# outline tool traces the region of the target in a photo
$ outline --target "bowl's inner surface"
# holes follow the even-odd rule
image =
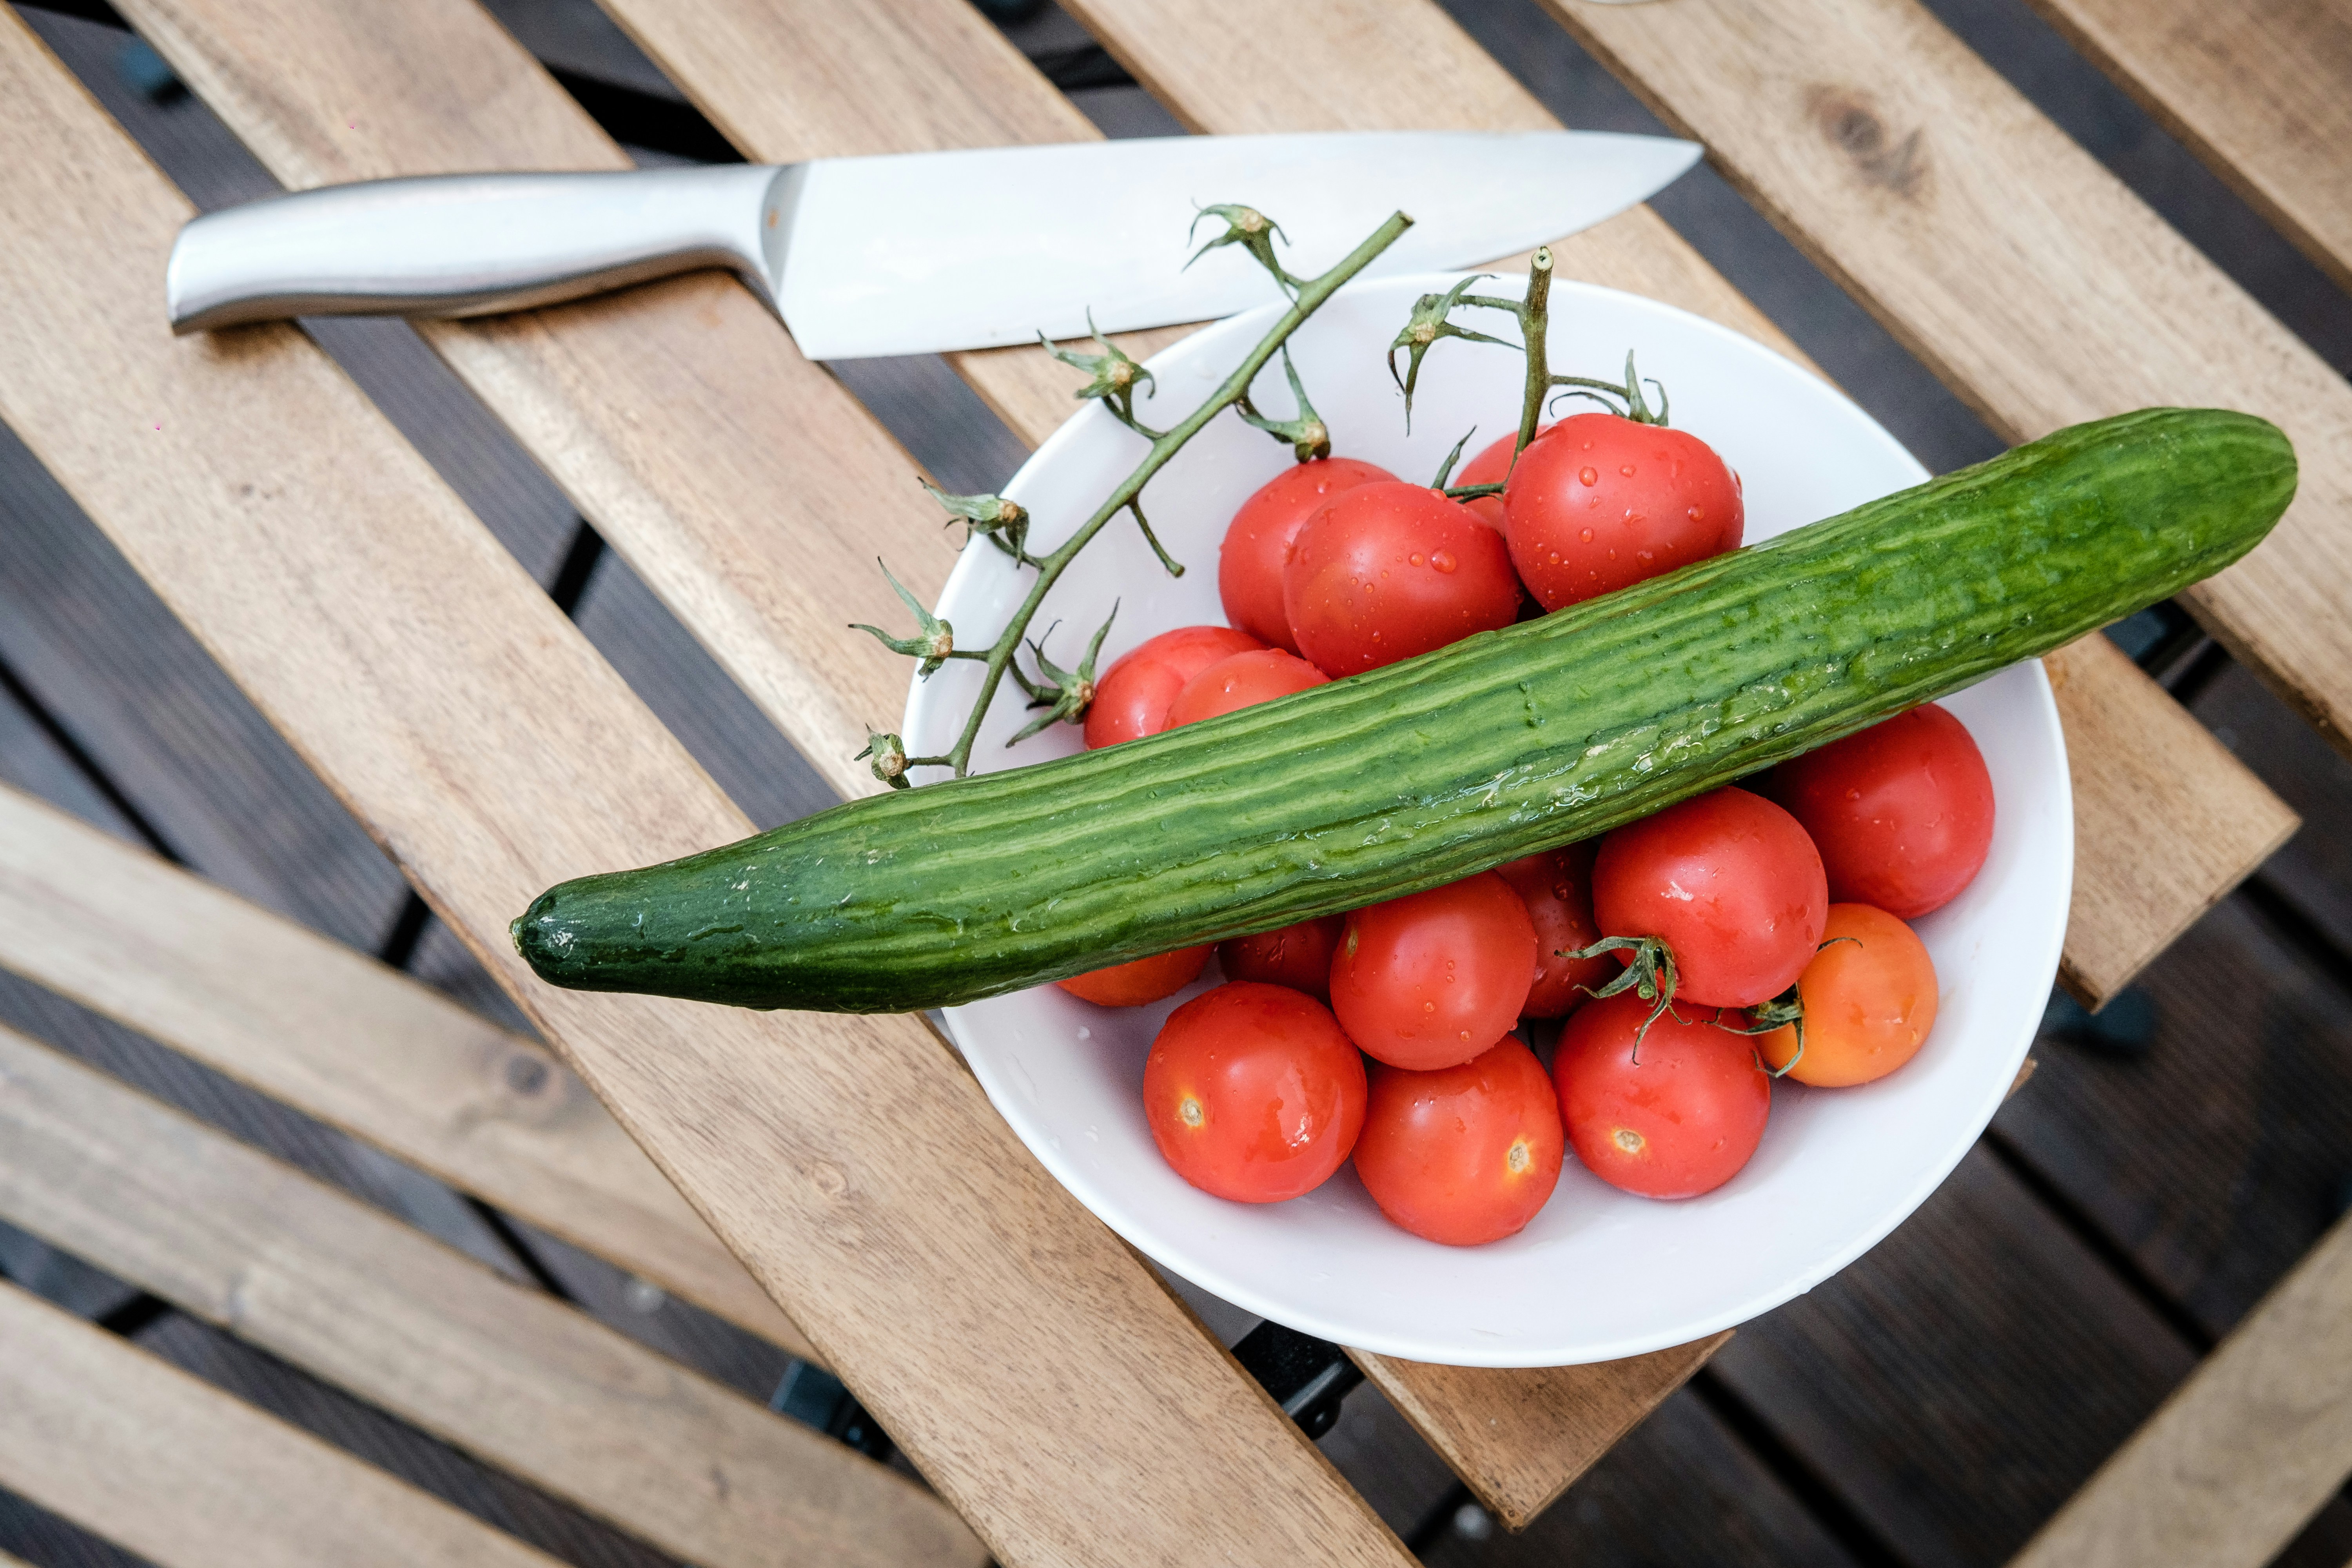
[[[1996,836],[1985,870],[1960,899],[1916,925],[1936,961],[1942,993],[1935,1032],[1914,1062],[1874,1086],[1829,1092],[1780,1083],[1758,1155],[1729,1184],[1700,1199],[1665,1204],[1618,1194],[1570,1160],[1550,1204],[1520,1236],[1477,1249],[1448,1249],[1389,1226],[1346,1168],[1318,1192],[1280,1205],[1231,1205],[1192,1189],[1157,1154],[1138,1100],[1142,1064],[1160,1022],[1193,990],[1150,1009],[1100,1010],[1049,986],[950,1011],[949,1027],[992,1100],[1033,1152],[1097,1215],[1160,1263],[1242,1307],[1347,1345],[1442,1363],[1528,1365],[1601,1361],[1686,1342],[1765,1311],[1841,1268],[1906,1216],[1957,1163],[1990,1117],[2026,1052],[2055,973],[2072,872],[2071,803],[2056,714],[2040,665],[2014,668],[1946,700],[1982,747],[1997,792]],[[1553,289],[1553,368],[1608,379],[1631,350],[1671,395],[1673,422],[1714,444],[1744,480],[1748,543],[1921,480],[1925,471],[1864,413],[1811,374],[1713,324],[1636,297],[1563,281]],[[1368,283],[1335,298],[1293,341],[1293,355],[1339,453],[1424,482],[1472,426],[1471,452],[1516,426],[1521,369],[1516,351],[1444,342],[1424,363],[1409,431],[1381,353],[1417,296],[1444,281],[1424,277]],[[1116,600],[1120,606],[1102,661],[1176,626],[1223,622],[1215,584],[1218,542],[1240,501],[1291,461],[1287,448],[1224,415],[1146,489],[1146,512],[1186,574],[1171,579],[1125,518],[1112,522],[1057,585],[1038,626],[1060,623],[1047,651],[1068,663]],[[1045,445],[1005,489],[1033,510],[1039,550],[1066,537],[1140,458],[1143,442],[1090,406]],[[1271,310],[1206,329],[1153,361],[1158,391],[1138,414],[1164,428],[1212,391],[1271,321]],[[985,545],[965,552],[940,606],[967,647],[991,637],[1028,584]],[[914,689],[904,732],[910,752],[941,752],[970,710],[975,667],[956,663]],[[981,769],[1016,765],[1079,749],[1070,726],[1005,749],[1025,716],[1008,685],[975,749]],[[1289,412],[1278,362],[1258,383],[1261,409]],[[1510,338],[1507,318],[1469,323]]]

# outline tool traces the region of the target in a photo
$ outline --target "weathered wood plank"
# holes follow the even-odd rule
[[[1522,1530],[1733,1336],[1728,1330],[1698,1342],[1596,1367],[1491,1369],[1428,1365],[1358,1351],[1350,1352],[1359,1366],[1445,1458],[1486,1508],[1513,1531]]]
[[[269,1416],[259,1413],[95,1327],[5,1283],[0,1286],[0,1484],[165,1568],[400,1568],[425,1561],[457,1568],[555,1568],[556,1561]]]
[[[2012,1562],[2014,1568],[2103,1568],[2162,1561],[2221,1568],[2260,1568],[2338,1492],[2352,1469],[2352,1218],[2343,1219]]]
[[[986,1551],[945,1505],[892,1470],[661,1357],[542,1292],[517,1286],[405,1226],[12,1031],[0,1030],[0,1216],[688,1562],[702,1564],[982,1563]]]
[[[1720,169],[2007,439],[2027,439],[2063,425],[2149,404],[2216,403],[2271,416],[2294,438],[2303,465],[2299,498],[2266,543],[2231,570],[2183,596],[2210,630],[2344,750],[2352,742],[2352,387],[1912,0],[1815,0],[1769,6],[1734,0],[1623,7],[1547,1],[1563,24],[1671,124],[1705,142]]]
[[[2105,637],[2093,635],[2045,658],[2065,734],[2076,825],[2074,877],[2061,978],[2072,993],[2095,1007],[2112,997],[2294,834],[2301,819]],[[2160,827],[2144,809],[2152,802],[2165,803]],[[2207,891],[2201,906],[2187,896],[2197,888]]]
[[[814,1352],[567,1067],[537,1044],[493,1026],[426,986],[12,791],[0,788],[0,964],[553,1233],[801,1355]]]
[[[2352,6],[2340,0],[2263,0],[2222,8],[2200,6],[2188,0],[2030,0],[2046,19],[2136,98],[2166,129],[2198,153],[2225,182],[2342,286],[2352,289],[2352,166],[2342,154],[2352,140],[2352,105],[2343,89],[2352,79]]]
[[[0,412],[408,869],[411,877],[993,1550],[1006,1563],[1192,1563],[1211,1542],[1241,1557],[1399,1563],[1402,1550],[1266,1398],[1134,1258],[1033,1162],[918,1019],[769,1015],[554,991],[533,982],[505,938],[505,922],[546,884],[595,867],[658,859],[740,835],[748,826],[433,474],[297,332],[275,327],[175,342],[153,324],[153,280],[187,208],[13,21],[0,27],[0,198],[40,221],[9,227],[0,247]],[[393,62],[429,60],[435,82],[477,68],[464,34],[432,51],[366,54],[367,84],[404,74]],[[279,16],[267,55],[279,68],[314,53]],[[737,286],[691,279],[610,310],[716,293]],[[407,26],[422,7],[363,14],[370,27]]]

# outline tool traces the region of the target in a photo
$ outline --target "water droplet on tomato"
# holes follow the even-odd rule
[[[1425,1014],[1433,1013],[1434,1009],[1434,1005],[1433,1001],[1425,1001],[1423,1006]]]
[[[1629,464],[1621,466],[1620,472],[1623,477],[1630,478],[1635,476],[1635,466]]]
[[[1596,468],[1588,466],[1580,469],[1579,478],[1580,482],[1589,487],[1597,484],[1599,476]]]
[[[1700,523],[1704,521],[1704,510],[1696,505],[1688,509],[1687,514],[1689,521],[1695,523]]]
[[[1432,553],[1429,563],[1433,569],[1441,574],[1450,574],[1455,571],[1457,563],[1454,555],[1449,552],[1440,550]]]
[[[1594,531],[1589,527],[1580,530],[1581,541],[1588,543],[1592,542],[1594,538]]]
[[[1409,556],[1411,565],[1418,567],[1423,564],[1423,558],[1422,554],[1415,552]]]

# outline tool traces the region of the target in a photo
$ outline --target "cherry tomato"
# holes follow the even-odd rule
[[[1588,1170],[1622,1190],[1654,1198],[1693,1197],[1721,1185],[1744,1166],[1760,1142],[1770,1106],[1770,1079],[1759,1064],[1748,1037],[1715,1026],[1713,1008],[1662,1014],[1634,1045],[1654,1005],[1629,992],[1583,1006],[1564,1026],[1552,1066],[1568,1140]]]
[[[1512,1027],[1528,994],[1536,962],[1536,931],[1522,900],[1500,876],[1487,872],[1349,913],[1330,975],[1331,1004],[1343,1027],[1365,1052],[1391,1066],[1424,1071],[1453,1066],[1484,1052]]]
[[[1738,547],[1744,531],[1744,504],[1738,479],[1709,447],[1688,433],[1595,412],[1566,417],[1519,456],[1504,493],[1510,554],[1519,574],[1548,612],[1610,592]]]
[[[1339,491],[1373,481],[1394,481],[1394,475],[1374,465],[1351,458],[1329,458],[1291,467],[1259,489],[1238,510],[1227,530],[1220,553],[1218,584],[1223,607],[1230,624],[1268,645],[1297,653],[1284,607],[1282,576],[1297,531],[1307,519]]]
[[[1829,898],[1821,857],[1795,818],[1767,799],[1735,787],[1725,787],[1678,804],[1605,836],[1597,853],[1592,881],[1594,913],[1602,931],[1611,936],[1659,936],[1671,947],[1679,973],[1678,999],[1700,1006],[1748,1006],[1769,1000],[1796,982],[1820,942]]]
[[[1345,917],[1332,916],[1223,942],[1216,947],[1220,963],[1227,980],[1257,982],[1286,985],[1328,1003],[1330,965],[1345,928]]]
[[[1844,1087],[1871,1081],[1900,1068],[1916,1054],[1932,1029],[1937,1007],[1937,979],[1925,945],[1902,920],[1868,905],[1841,902],[1830,906],[1822,945],[1797,983],[1803,1011],[1802,1053],[1798,1055],[1798,1028],[1791,1024],[1756,1040],[1762,1058],[1776,1070],[1797,1058],[1787,1076],[1819,1088]]]
[[[1213,948],[1205,945],[1181,949],[1062,979],[1055,984],[1070,994],[1097,1005],[1119,1007],[1141,1005],[1164,999],[1199,978]]]
[[[1500,483],[1507,479],[1511,468],[1517,442],[1517,427],[1479,451],[1449,479],[1449,488]],[[1461,503],[1498,531],[1506,528],[1507,515],[1501,494],[1475,498]],[[1554,426],[1548,422],[1538,426],[1536,438],[1539,438]]]
[[[1173,1011],[1152,1045],[1143,1074],[1143,1098],[1149,1126],[1165,1159],[1189,1183],[1219,1197],[1247,1203],[1280,1202],[1315,1189],[1332,1174],[1355,1148],[1365,1119],[1368,1083],[1361,1058],[1326,1007],[1294,990],[1268,984],[1235,982],[1205,993]]]
[[[1474,1058],[1437,1071],[1411,1071],[1385,1066],[1373,1068],[1364,1126],[1355,1152],[1356,1170],[1368,1193],[1389,1219],[1415,1236],[1453,1246],[1478,1245],[1517,1234],[1539,1211],[1556,1186],[1564,1158],[1563,1133],[1552,1088],[1531,1051],[1507,1036]]]
[[[1521,1016],[1546,1018],[1563,1017],[1589,998],[1589,988],[1597,989],[1620,968],[1606,955],[1580,960],[1561,955],[1593,945],[1601,935],[1591,911],[1591,876],[1596,847],[1586,843],[1524,858],[1496,868],[1524,901],[1538,938],[1535,976]]]
[[[1202,626],[1181,628],[1154,637],[1120,658],[1099,678],[1084,724],[1085,745],[1093,750],[1155,734],[1168,727],[1166,713],[1177,692],[1199,671],[1226,658],[1265,647],[1257,638],[1229,627]]]
[[[1803,825],[1821,850],[1832,898],[1875,906],[1903,920],[1916,919],[1950,901],[1973,880],[1990,852],[1995,810],[1991,781],[1981,753],[1964,725],[1947,710],[1931,702],[1781,764],[1763,787]]]
[[[1189,679],[1168,706],[1166,725],[1169,729],[1228,713],[1265,701],[1328,683],[1328,678],[1303,658],[1279,649],[1269,648],[1235,654],[1206,667]]]
[[[1510,625],[1517,617],[1522,594],[1502,539],[1463,506],[1423,486],[1394,481],[1360,485],[1341,493],[1300,527],[1283,580],[1286,612],[1301,654],[1336,679],[1434,650],[1471,634]]]

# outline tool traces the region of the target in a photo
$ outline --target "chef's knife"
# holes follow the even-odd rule
[[[1584,228],[1646,198],[1696,162],[1700,149],[1687,142],[1619,133],[1378,132],[1150,139],[824,160],[798,164],[674,167],[630,172],[454,174],[330,186],[214,212],[184,226],[166,274],[169,318],[181,333],[304,314],[478,315],[545,305],[698,268],[731,267],[781,314],[803,353],[814,360],[919,353],[1078,336],[1092,323],[1107,331],[1213,319],[1272,299],[1272,283],[1237,247],[1213,250],[1186,268],[1195,204],[1242,203],[1272,216],[1291,243],[1284,265],[1302,277],[1325,269],[1399,207],[1418,220],[1371,268],[1371,275],[1466,267]]]

